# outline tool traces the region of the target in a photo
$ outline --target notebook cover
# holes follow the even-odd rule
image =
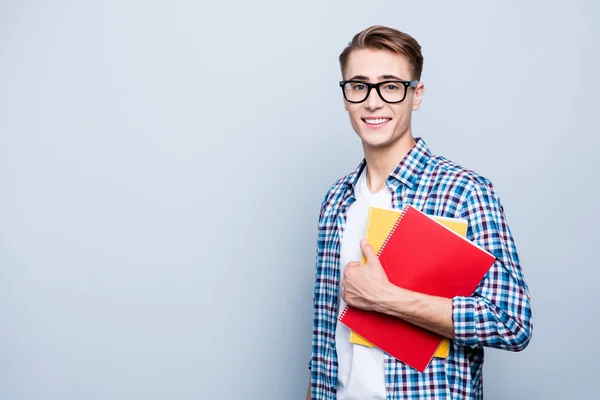
[[[407,206],[378,254],[379,259],[391,283],[410,290],[431,295],[449,298],[456,296],[470,296],[495,260],[494,256],[413,207]],[[442,341],[441,336],[400,319],[385,314],[367,311],[347,306],[338,319],[351,329],[377,347],[410,366],[423,373]]]
[[[374,250],[376,254],[380,251],[382,245],[402,213],[401,209],[386,208],[370,206],[367,222],[366,238]],[[437,216],[430,216],[430,217],[461,235],[465,238],[468,226],[468,221],[463,219]],[[437,358],[448,358],[450,347],[450,340],[445,337],[433,356]],[[359,335],[355,332],[351,331],[349,335],[349,342],[369,347],[377,347]],[[363,255],[362,264],[366,262]]]

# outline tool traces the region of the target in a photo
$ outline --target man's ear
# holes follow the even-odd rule
[[[424,93],[424,83],[420,82],[419,82],[416,87],[414,92],[412,110],[416,111],[420,108]]]

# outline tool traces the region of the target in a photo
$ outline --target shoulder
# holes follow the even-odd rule
[[[435,155],[430,161],[427,171],[431,181],[436,181],[433,185],[439,189],[439,194],[443,194],[443,203],[452,205],[452,209],[456,216],[470,220],[470,225],[482,225],[489,226],[496,225],[495,221],[504,221],[504,208],[500,198],[491,180],[479,173],[443,156]]]
[[[334,205],[340,202],[350,181],[352,174],[348,174],[336,180],[327,190],[322,200],[321,207],[321,216],[329,209]]]
[[[477,195],[485,194],[495,197],[496,193],[492,181],[479,173],[441,155],[432,155],[427,167],[425,176],[437,182],[435,183],[450,190],[457,190],[463,193],[462,197],[467,198]]]

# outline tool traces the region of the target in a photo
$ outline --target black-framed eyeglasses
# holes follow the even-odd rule
[[[367,99],[372,89],[375,89],[382,100],[388,103],[401,103],[405,98],[408,87],[417,87],[418,80],[407,81],[401,80],[391,80],[379,82],[374,84],[357,80],[348,80],[346,81],[340,81],[339,84],[342,89],[344,97],[349,103],[361,103]]]

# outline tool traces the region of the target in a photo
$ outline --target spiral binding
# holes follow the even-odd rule
[[[408,208],[407,206],[402,212],[398,218],[390,232],[384,241],[377,255],[379,257],[382,252],[388,243],[390,239],[394,233],[400,222],[405,215]]]
[[[368,212],[366,228],[365,238],[368,239],[369,228],[370,228],[372,214],[373,206],[370,206]]]
[[[368,242],[368,238],[370,227],[372,214],[373,206],[370,206],[368,210],[367,222],[366,227],[365,238]],[[361,265],[365,265],[363,264],[362,264],[366,259],[365,255],[363,253],[363,258],[361,259]]]
[[[344,317],[346,313],[349,308],[348,306],[345,306],[344,310],[340,314],[338,318],[339,321],[342,322],[342,320]]]

